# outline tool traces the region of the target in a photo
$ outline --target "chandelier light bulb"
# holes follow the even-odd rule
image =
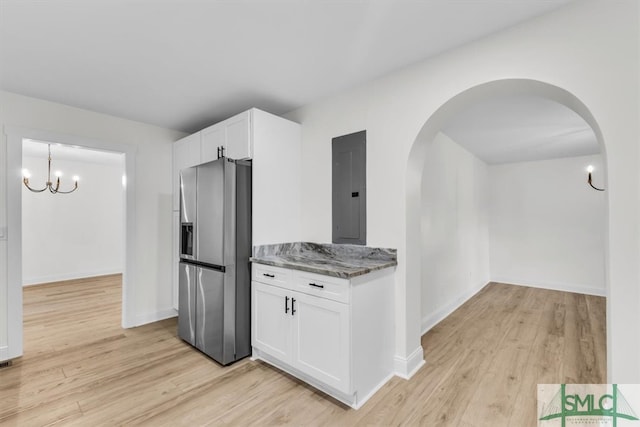
[[[23,169],[22,172],[23,178],[25,178],[29,179],[31,176],[30,172],[26,169]]]
[[[75,174],[72,178],[72,179],[74,182],[78,182],[79,181],[79,177],[76,175]]]
[[[594,169],[593,165],[589,165],[587,168],[587,172],[590,173],[591,173],[595,170]]]
[[[55,174],[55,176],[59,178],[60,177],[63,175],[61,171],[56,171]]]

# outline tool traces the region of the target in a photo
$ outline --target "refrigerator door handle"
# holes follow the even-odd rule
[[[205,291],[203,285],[203,269],[198,267],[197,272],[197,284],[198,290],[196,295],[200,297],[200,301],[196,301],[196,310],[198,310],[197,317],[199,317],[201,321],[201,324],[196,324],[196,333],[200,333],[200,339],[196,338],[197,348],[204,351],[205,341],[205,334],[207,321],[206,316],[207,308],[206,306],[207,302],[205,299]],[[197,320],[193,323],[197,323],[198,318]]]

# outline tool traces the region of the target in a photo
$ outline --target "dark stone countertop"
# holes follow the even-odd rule
[[[254,247],[254,255],[250,258],[251,262],[268,265],[305,271],[325,275],[348,279],[397,265],[397,253],[396,249],[374,248],[355,245],[337,244],[323,244],[304,242],[278,244],[258,246]]]

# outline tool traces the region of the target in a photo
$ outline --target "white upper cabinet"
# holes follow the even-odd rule
[[[201,163],[201,152],[200,148],[201,142],[201,133],[199,132],[176,141],[173,145],[172,180],[173,194],[173,210],[179,210],[179,189],[180,183],[179,174],[181,169],[197,165]]]
[[[173,210],[179,210],[179,173],[181,169],[216,160],[221,153],[226,157],[237,160],[253,158],[253,140],[252,117],[256,109],[251,109],[186,137],[174,143],[173,152],[173,169],[172,173],[173,187]]]
[[[239,114],[229,119],[224,121],[226,132],[226,141],[224,155],[229,158],[234,159],[247,159],[253,157],[252,142],[252,137],[251,117],[254,110],[249,111]]]
[[[202,160],[203,163],[217,159],[220,149],[224,156],[235,160],[252,158],[252,140],[251,117],[254,110],[249,110],[202,130],[201,146]]]
[[[252,108],[182,139],[174,143],[172,176],[173,184],[173,210],[179,210],[179,173],[181,169],[215,160],[219,157],[219,153],[231,159],[254,159],[255,167],[253,173],[254,192],[253,208],[258,217],[253,227],[257,237],[253,244],[263,244],[299,240],[299,180],[301,155],[300,148],[301,129],[298,124],[255,108]],[[287,214],[276,217],[268,214],[274,203],[280,205]]]
[[[220,148],[225,145],[226,135],[224,122],[209,127],[201,131],[201,147],[200,147],[202,159],[202,164],[217,159]]]
[[[183,168],[197,165],[201,163],[200,144],[201,137],[200,132],[186,137],[174,143],[174,169],[177,173]]]

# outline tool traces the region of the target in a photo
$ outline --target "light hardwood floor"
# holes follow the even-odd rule
[[[605,298],[491,283],[422,338],[427,364],[410,381],[394,378],[358,411],[352,410],[295,379],[263,363],[245,359],[224,369],[176,338],[176,318],[128,330],[120,329],[120,275],[104,277],[25,288],[24,296],[25,354],[9,368],[0,369],[0,425],[40,426],[49,424],[87,426],[112,425],[188,426],[209,425],[319,425],[536,426],[536,383],[605,383]]]

